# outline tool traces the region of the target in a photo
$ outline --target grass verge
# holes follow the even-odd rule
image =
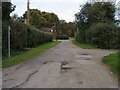
[[[102,60],[102,61],[108,65],[113,73],[117,74],[120,79],[120,52],[116,53],[113,53],[109,55],[104,57]]]
[[[31,50],[21,54],[22,55],[15,56],[11,58],[7,59],[2,62],[2,67],[4,68],[9,67],[14,65],[25,61],[35,57],[36,56],[40,55],[40,54],[49,49],[53,47],[59,43],[61,42],[59,41],[54,41],[52,42],[51,42],[44,44],[32,49]]]
[[[82,48],[85,49],[96,49],[96,46],[94,45],[84,43],[80,43],[73,39],[71,40],[73,44],[77,45],[77,46]]]

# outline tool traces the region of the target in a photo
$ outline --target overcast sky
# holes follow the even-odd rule
[[[58,15],[59,19],[63,19],[67,21],[67,22],[72,21],[74,21],[74,15],[77,11],[78,12],[80,4],[82,4],[86,2],[88,0],[30,0],[30,8],[33,9],[38,9],[42,11],[51,12],[52,12]],[[14,12],[12,13],[16,13],[20,16],[24,15],[22,14],[28,9],[26,8],[27,6],[26,4],[27,0],[11,0],[14,5],[16,5],[16,8]]]
[[[67,21],[67,22],[72,21],[74,21],[74,14],[79,11],[79,6],[85,3],[87,0],[30,0],[30,8],[33,9],[37,9],[42,11],[51,12],[52,12],[58,15],[59,19],[63,19]],[[23,14],[27,9],[27,3],[26,5],[27,0],[11,0],[11,1],[15,6],[16,4],[16,8],[14,12],[12,13],[16,13],[19,15],[17,16],[22,16]]]

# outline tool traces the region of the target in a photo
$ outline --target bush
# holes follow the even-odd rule
[[[65,35],[57,35],[56,37],[57,41],[58,39],[63,40],[68,40],[69,38],[69,36]]]
[[[83,43],[87,42],[85,40],[85,36],[83,32],[82,34],[82,30],[78,31],[77,31],[75,35],[75,40],[78,42]]]
[[[51,37],[54,36],[50,33],[43,32],[33,27],[26,25],[22,23],[16,22],[11,21],[9,25],[7,22],[3,22],[3,24],[2,31],[3,29],[2,35],[3,33],[2,42],[3,44],[2,45],[3,53],[2,51],[4,57],[5,56],[7,55],[7,49],[8,45],[7,41],[8,43],[8,36],[7,38],[8,34],[8,25],[12,26],[11,27],[11,49],[14,51],[19,50],[23,50],[24,48],[31,47],[29,48],[35,47],[39,45],[47,42],[51,42],[53,38]]]
[[[115,25],[104,23],[99,23],[91,25],[89,29],[87,31],[86,35],[86,39],[87,43],[94,44],[98,46],[98,48],[109,49],[117,49],[118,47],[118,31],[117,27],[113,26]]]

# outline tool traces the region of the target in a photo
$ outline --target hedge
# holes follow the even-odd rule
[[[119,42],[120,34],[120,28],[116,27],[114,24],[106,23],[94,23],[96,24],[92,24],[87,31],[86,29],[84,33],[83,33],[79,31],[78,30],[75,37],[76,41],[77,41],[81,43],[84,42],[90,44],[95,45],[99,48],[104,49],[120,49],[120,40]],[[82,37],[82,33],[83,35],[85,32],[85,37]]]
[[[112,24],[102,23],[99,23],[91,25],[91,27],[87,30],[86,34],[86,38],[87,42],[88,43],[92,44],[97,45],[98,48],[109,49],[117,49],[119,47],[118,42],[118,30],[116,26]]]
[[[2,34],[3,34],[2,40],[3,46],[2,44],[3,51],[3,53],[2,51],[3,56],[7,55],[7,51],[8,43],[7,44],[8,40],[8,36],[7,38],[8,34],[8,25],[12,26],[11,27],[11,49],[14,50],[23,50],[25,48],[32,48],[44,43],[51,42],[53,38],[52,37],[53,35],[51,33],[43,32],[38,29],[35,28],[31,26],[26,25],[22,23],[16,22],[11,21],[10,24],[6,22],[3,22],[3,25],[2,30],[3,30]]]
[[[58,40],[68,40],[69,38],[69,36],[65,35],[57,35],[56,38]]]

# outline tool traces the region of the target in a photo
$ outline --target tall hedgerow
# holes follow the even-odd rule
[[[2,33],[2,41],[3,45],[2,43],[3,53],[2,51],[4,57],[5,56],[7,55],[8,41],[8,25],[12,26],[11,27],[11,50],[19,51],[24,49],[25,48],[32,48],[44,43],[51,42],[53,38],[52,37],[53,35],[51,33],[43,32],[42,31],[31,26],[26,25],[22,23],[18,22],[11,21],[10,23],[6,22],[3,22]]]

